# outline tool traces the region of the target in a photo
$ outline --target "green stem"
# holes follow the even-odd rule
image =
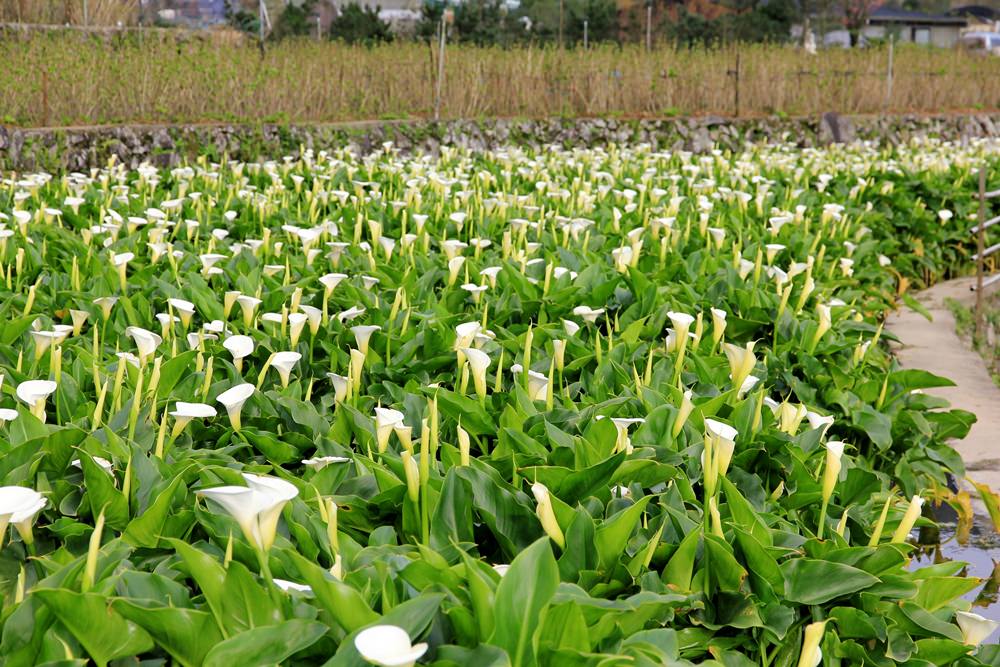
[[[425,482],[421,484],[420,503],[421,529],[422,543],[429,546],[429,498],[428,496],[429,484]]]
[[[822,539],[823,537],[827,512],[829,500],[825,498],[822,502],[820,513],[819,522],[817,530],[817,539]]]

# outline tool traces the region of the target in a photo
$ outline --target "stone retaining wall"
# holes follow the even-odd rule
[[[146,161],[166,167],[202,152],[217,160],[224,156],[246,160],[287,155],[304,146],[319,149],[349,145],[362,154],[377,149],[388,140],[406,152],[432,152],[442,145],[457,145],[481,150],[510,144],[537,147],[555,143],[565,145],[598,145],[608,143],[649,143],[661,149],[707,150],[714,145],[727,149],[740,149],[748,142],[788,142],[803,146],[821,145],[833,141],[868,140],[898,144],[919,137],[935,136],[957,141],[977,137],[1000,137],[1000,113],[959,115],[923,116],[916,115],[840,117],[830,113],[821,118],[776,118],[730,119],[715,117],[651,120],[582,119],[459,121],[376,121],[360,123],[299,125],[237,125],[119,126],[86,128],[24,129],[0,126],[0,171],[83,170],[105,164],[111,156],[132,167]]]

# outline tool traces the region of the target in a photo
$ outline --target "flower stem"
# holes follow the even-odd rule
[[[817,539],[822,539],[823,537],[829,500],[827,499],[823,499],[821,506],[819,522],[817,529]]]

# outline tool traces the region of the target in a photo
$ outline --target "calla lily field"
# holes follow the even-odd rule
[[[7,173],[0,182],[0,662],[5,665],[478,665],[723,665],[727,667],[1000,665],[995,622],[973,612],[964,596],[981,584],[958,561],[916,566],[913,541],[941,503],[967,507],[962,460],[948,442],[966,434],[976,417],[922,391],[951,381],[895,362],[883,318],[911,290],[967,267],[978,170],[1000,163],[1000,143],[927,141],[894,147],[750,145],[742,153],[662,151],[644,145],[473,152],[445,147],[436,155],[404,155],[388,143],[367,156],[334,147],[252,163],[204,156],[176,168],[105,166],[83,174]]]

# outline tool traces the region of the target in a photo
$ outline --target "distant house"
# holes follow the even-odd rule
[[[894,35],[899,41],[930,45],[945,48],[953,47],[957,42],[963,30],[970,22],[963,16],[947,14],[929,14],[921,12],[890,8],[883,6],[873,11],[869,16],[867,25],[862,34],[868,38],[882,39]]]
[[[1000,31],[1000,0],[992,4],[959,5],[953,4],[952,8],[947,12],[948,15],[964,17],[967,21],[966,31]]]

